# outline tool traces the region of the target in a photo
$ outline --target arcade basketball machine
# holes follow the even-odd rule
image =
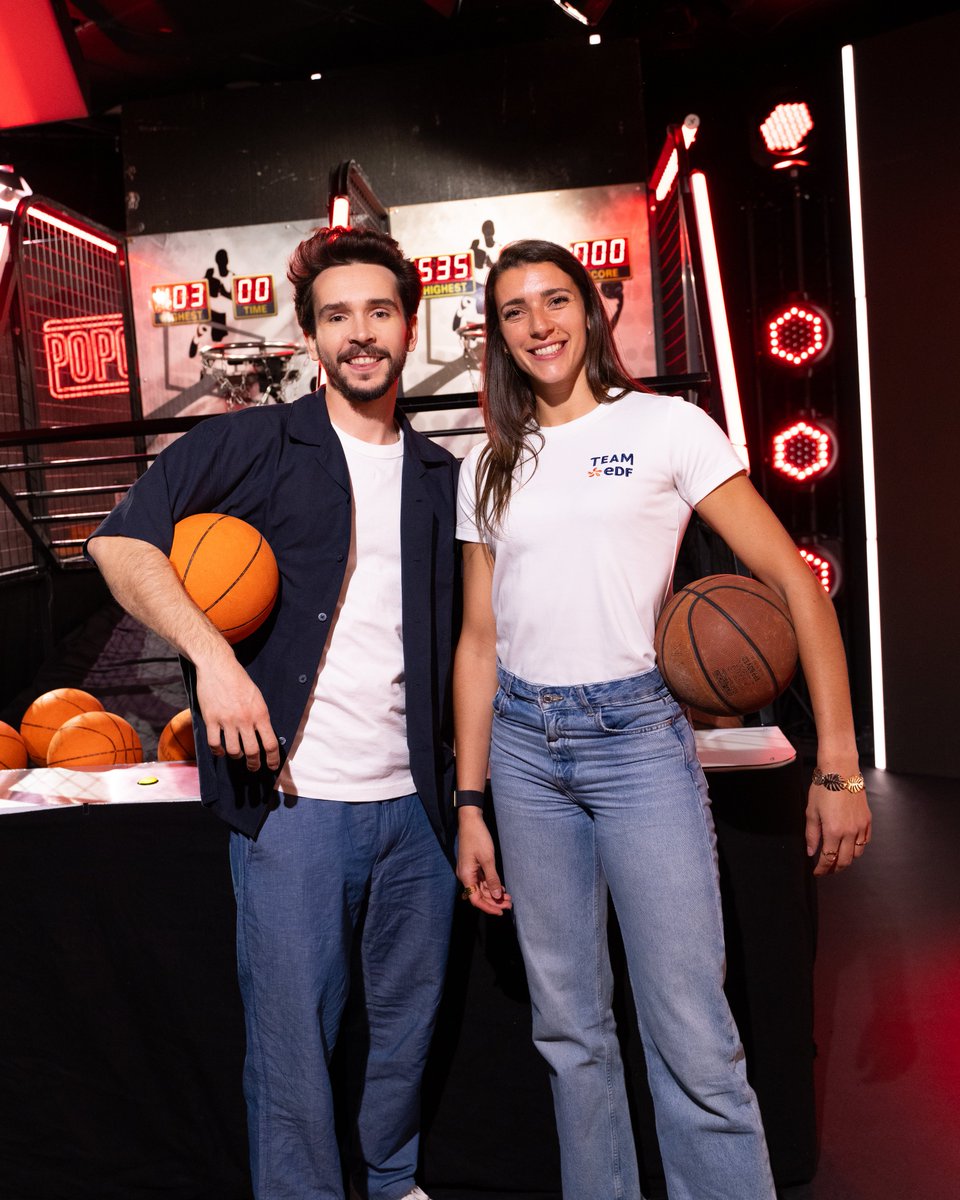
[[[0,371],[0,573],[68,569],[82,564],[82,542],[135,478],[143,450],[135,427],[140,415],[124,238],[42,197],[24,195],[16,204],[9,223],[0,228],[6,249],[0,282],[0,343],[3,365]]]

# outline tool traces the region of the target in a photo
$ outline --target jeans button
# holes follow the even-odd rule
[[[545,693],[542,698],[546,702],[556,702],[562,700],[562,696],[560,694],[552,693]]]

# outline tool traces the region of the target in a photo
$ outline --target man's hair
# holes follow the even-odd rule
[[[391,271],[397,282],[397,289],[407,323],[416,315],[422,295],[422,285],[416,265],[406,258],[397,242],[388,235],[377,230],[334,227],[319,229],[301,243],[289,258],[287,277],[294,286],[295,306],[298,323],[305,334],[315,334],[312,288],[314,280],[324,271],[332,267],[362,263],[382,266]]]

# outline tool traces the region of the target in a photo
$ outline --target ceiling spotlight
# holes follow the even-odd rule
[[[567,15],[585,25],[592,26],[598,24],[613,0],[553,0]]]
[[[808,137],[815,125],[808,106],[805,102],[779,103],[766,116],[759,129],[765,148],[776,160],[774,170],[792,166],[805,166],[809,164],[799,156],[806,152]]]

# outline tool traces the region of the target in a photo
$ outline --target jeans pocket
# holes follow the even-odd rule
[[[493,711],[496,716],[503,716],[509,700],[509,694],[499,683],[493,701]]]
[[[673,699],[655,695],[643,700],[621,704],[604,704],[595,709],[596,720],[600,731],[612,733],[645,733],[667,728],[672,726],[681,712]]]

